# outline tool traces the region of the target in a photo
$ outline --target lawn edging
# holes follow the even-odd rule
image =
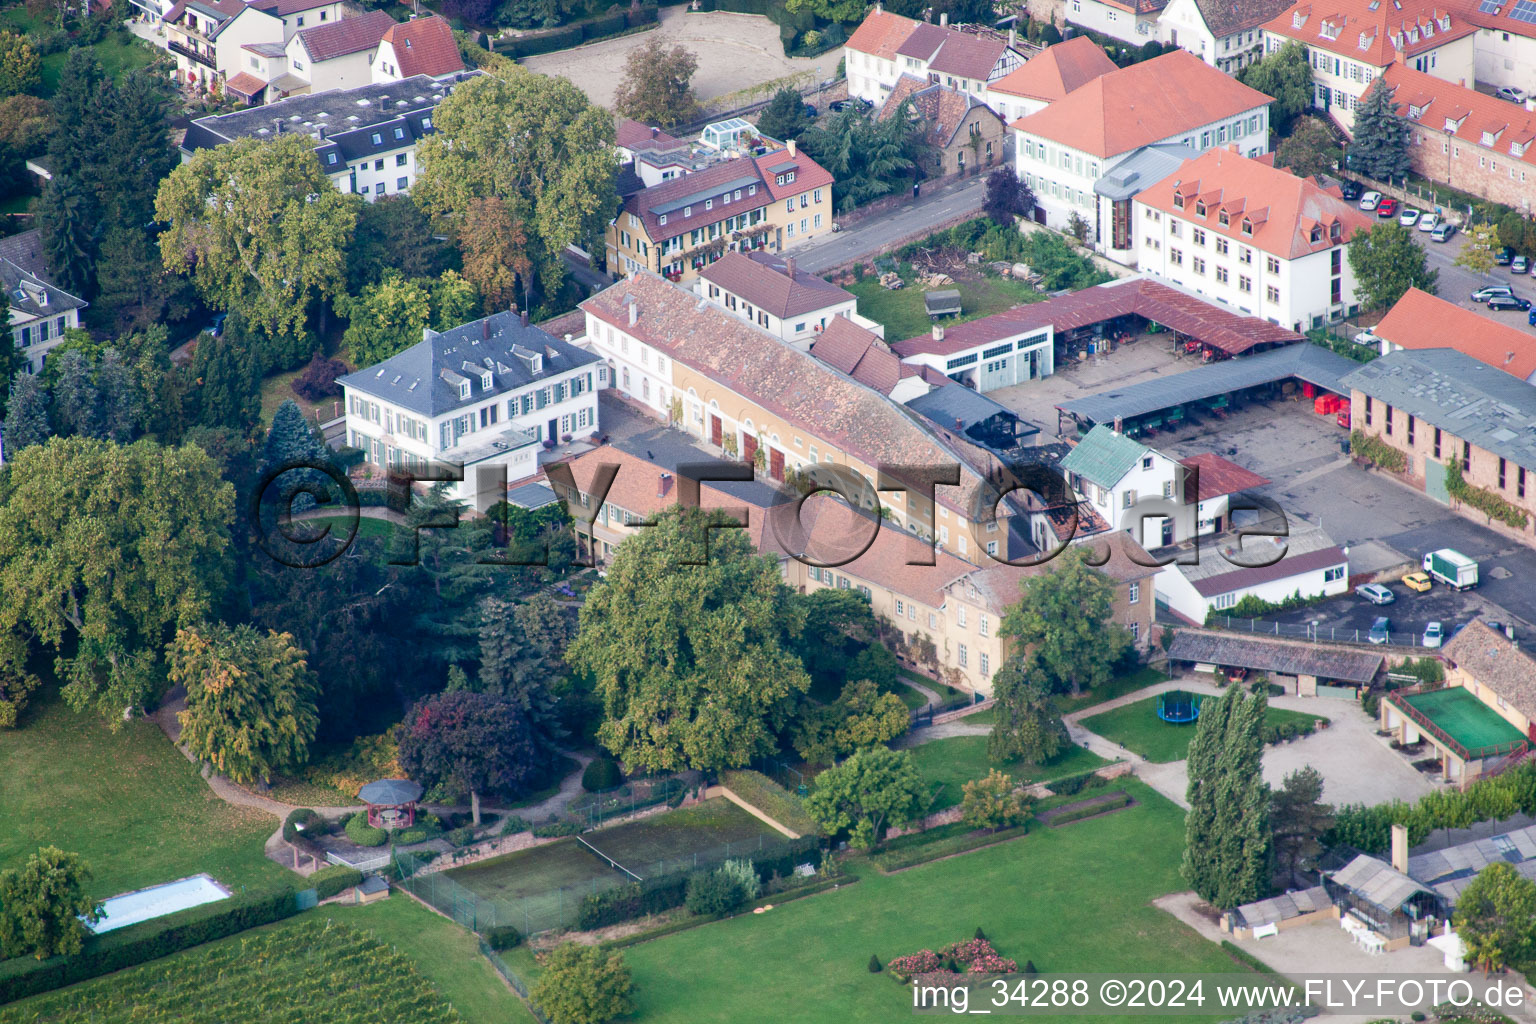
[[[1039,817],[1047,826],[1052,828],[1091,818],[1105,815],[1135,806],[1136,802],[1126,791],[1115,791],[1071,803],[1043,812]]]
[[[849,885],[859,880],[859,876],[852,874],[841,874],[805,884],[775,895],[755,900],[740,912],[728,916],[735,917],[753,913],[758,908],[775,908],[792,901]],[[623,937],[603,941],[597,944],[599,949],[620,949],[715,922],[726,918],[694,915]]]
[[[935,860],[940,860],[1007,842],[1027,834],[1030,828],[1027,824],[991,832],[975,831],[956,836],[949,836],[918,844],[909,848],[871,855],[870,861],[883,874],[891,874]]]

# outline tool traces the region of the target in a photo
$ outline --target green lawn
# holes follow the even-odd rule
[[[1196,724],[1170,724],[1157,717],[1157,695],[1081,720],[1080,724],[1091,731],[1154,762],[1171,762],[1185,759],[1190,741],[1196,728]],[[1320,721],[1323,717],[1270,707],[1266,714],[1265,723],[1275,727],[1290,722]]]
[[[108,31],[101,41],[91,47],[105,74],[112,78],[120,78],[132,70],[147,66],[156,59],[158,52],[123,29]],[[56,90],[69,51],[68,47],[41,57],[41,93],[44,98],[51,97]],[[0,11],[0,28],[23,33],[36,31],[43,26],[27,12],[24,6],[19,5]]]
[[[1003,956],[1032,961],[1040,971],[1180,973],[1244,971],[1232,958],[1151,903],[1152,898],[1187,888],[1179,876],[1184,816],[1176,806],[1134,779],[1123,783],[1141,806],[1058,829],[1037,829],[1023,838],[883,877],[864,862],[853,862],[862,879],[853,886],[790,902],[760,915],[742,915],[639,944],[623,951],[638,987],[636,1019],[649,1024],[722,1024],[768,1016],[778,1024],[885,1024],[911,1014],[911,990],[867,969],[869,954],[889,958],[967,938],[980,926]],[[531,957],[519,949],[512,962],[530,978],[537,972]],[[1197,1019],[1216,1020],[1229,1014],[1213,1013]]]
[[[261,422],[269,426],[278,407],[286,400],[293,400],[308,419],[313,423],[318,412],[322,421],[330,421],[340,412],[340,396],[313,404],[295,393],[291,385],[302,373],[303,367],[295,370],[272,374],[264,379],[261,389]]]
[[[94,872],[91,893],[105,897],[205,871],[230,886],[260,886],[297,881],[293,874],[263,857],[263,843],[279,823],[267,813],[228,805],[212,793],[194,766],[175,750],[155,723],[143,720],[127,723],[114,733],[103,718],[91,712],[74,713],[53,694],[39,697],[24,715],[20,728],[0,734],[0,841],[0,869],[16,866],[43,845],[52,844],[81,854]]]
[[[964,696],[966,692],[906,669],[899,669],[900,678],[926,687],[938,693],[942,701],[946,702]]]
[[[859,313],[886,326],[885,338],[892,343],[929,333],[934,322],[927,314],[924,305],[924,289],[917,284],[909,273],[903,273],[906,286],[895,291],[882,288],[876,275],[845,286],[858,297]],[[951,325],[998,313],[1013,306],[1043,300],[1046,296],[1025,283],[1001,278],[981,278],[973,280],[964,280],[943,287],[958,289],[961,293],[962,313],[955,317],[945,318],[943,322]]]
[[[356,537],[365,539],[374,538],[389,540],[393,537],[394,525],[390,521],[363,516],[359,516],[356,522]],[[323,526],[328,525],[332,527],[333,535],[345,538],[353,524],[349,517],[316,516],[312,518],[298,520],[291,532],[297,534],[299,524],[307,528],[312,527],[317,531]]]
[[[910,749],[914,761],[925,780],[929,782],[933,800],[928,809],[929,813],[957,805],[962,801],[964,783],[983,777],[995,766],[1022,782],[1037,782],[1074,774],[1099,767],[1110,762],[1081,747],[1071,744],[1052,761],[1042,765],[1015,764],[994,765],[986,755],[987,736],[958,736],[921,744]]]
[[[899,682],[893,691],[899,697],[909,710],[919,710],[928,704],[928,698],[921,692],[911,686]]]
[[[1060,713],[1067,714],[1100,704],[1140,689],[1166,681],[1168,677],[1163,673],[1149,667],[1143,667],[1127,675],[1114,678],[1106,685],[1074,696],[1066,694],[1056,695],[1055,702]]]
[[[758,849],[760,844],[771,847],[787,838],[734,803],[723,798],[716,798],[661,814],[587,833],[584,838],[596,848],[643,876],[679,869],[682,865],[670,863],[663,867],[659,862],[673,862],[687,858],[694,853],[701,855],[723,852],[727,845],[745,855]]]

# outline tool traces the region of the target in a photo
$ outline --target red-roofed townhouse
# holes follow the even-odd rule
[[[1477,26],[1465,12],[1466,6],[1433,0],[1343,0],[1323,6],[1302,0],[1264,25],[1266,52],[1275,52],[1291,39],[1303,43],[1308,49],[1314,88],[1313,107],[1328,113],[1346,131],[1352,130],[1355,109],[1373,81],[1394,64],[1424,72],[1445,80],[1469,85],[1474,81]]]
[[[1171,0],[1158,17],[1158,37],[1164,44],[1178,46],[1194,54],[1220,70],[1232,74],[1261,57],[1264,51],[1264,25],[1290,7],[1292,0]]]
[[[883,326],[857,314],[857,296],[817,276],[796,267],[793,254],[781,256],[759,250],[751,253],[729,252],[702,270],[693,288],[702,298],[804,350],[838,317],[844,317],[867,329],[883,335]]]
[[[1480,314],[1415,288],[1410,288],[1372,331],[1382,342],[1382,355],[1403,349],[1452,348],[1481,362],[1504,371],[1527,383],[1536,384],[1536,339],[1520,327],[1490,320]]]
[[[372,70],[374,83],[395,81],[422,75],[433,78],[441,78],[463,71],[465,67],[449,23],[439,15],[415,17],[404,23],[397,24],[383,36],[373,62]]]
[[[881,105],[904,73],[985,99],[989,84],[1000,79],[1025,63],[1012,33],[1005,37],[987,28],[972,26],[965,30],[948,27],[947,14],[941,14],[937,25],[885,12],[878,3],[845,44],[844,60],[849,96]]]
[[[249,47],[261,44],[287,45],[300,30],[342,20],[344,14],[341,0],[257,0],[248,4],[238,0],[181,0],[165,15],[166,46],[176,59],[175,81],[190,89],[204,90],[244,74],[249,78],[254,54]],[[251,99],[237,91],[241,99]]]
[[[1099,250],[1111,254],[1116,228],[1095,190],[1101,179],[1109,178],[1120,165],[1148,147],[1169,144],[1186,146],[1197,153],[1234,144],[1247,156],[1268,152],[1268,108],[1271,98],[1236,81],[1183,50],[1179,50],[1095,78],[1039,111],[1012,123],[1016,145],[1015,169],[1031,188],[1048,227],[1067,231],[1074,213],[1089,225],[1088,239]]]
[[[1008,122],[1036,112],[1096,78],[1115,71],[1117,67],[1100,47],[1087,36],[1077,36],[1048,47],[1003,78],[989,83],[985,102]]]
[[[1158,19],[1168,0],[1067,0],[1064,15],[1066,22],[1108,36],[1137,47],[1158,39]]]
[[[1177,171],[1142,191],[1134,200],[1132,214],[1139,268],[1232,307],[1300,332],[1352,314],[1357,310],[1356,281],[1344,250],[1356,232],[1369,229],[1374,219],[1343,199],[1337,187],[1323,188],[1312,178],[1300,178],[1261,160],[1218,149],[1186,161]]]
[[[397,23],[384,11],[370,11],[363,14],[305,29],[295,34],[285,48],[287,75],[301,83],[280,91],[291,94],[355,88],[372,83],[372,62],[382,39]],[[278,98],[269,94],[267,100]]]

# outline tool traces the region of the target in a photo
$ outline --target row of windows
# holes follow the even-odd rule
[[[67,316],[60,316],[51,321],[42,320],[33,325],[23,326],[14,335],[18,347],[27,348],[35,344],[43,344],[50,340],[50,337],[57,338],[62,336],[67,328]]]

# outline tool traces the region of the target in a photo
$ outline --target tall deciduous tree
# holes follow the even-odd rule
[[[167,271],[189,274],[206,302],[216,308],[242,312],[271,336],[301,331],[309,301],[339,295],[345,284],[347,252],[357,217],[358,198],[339,193],[321,168],[310,137],[299,133],[267,141],[248,138],[199,151],[162,181],[155,203],[156,218],[170,225],[160,237],[161,256]]]
[[[407,714],[399,743],[399,763],[410,776],[426,785],[469,792],[474,824],[480,824],[480,797],[494,791],[516,797],[536,779],[536,750],[527,721],[512,701],[495,694],[455,691],[424,698]]]
[[[1536,957],[1536,883],[1522,876],[1508,863],[1495,861],[1482,869],[1459,897],[1453,916],[1453,926],[1466,948],[1466,960],[1489,971],[1510,967],[1524,970]]]
[[[614,109],[620,114],[643,123],[669,127],[691,120],[698,112],[698,103],[691,86],[691,80],[698,67],[698,57],[681,45],[667,47],[654,32],[643,45],[631,50],[627,58],[623,77],[614,95]]]
[[[487,306],[493,309],[506,309],[521,305],[524,297],[519,292],[519,282],[529,286],[533,264],[527,253],[527,233],[517,220],[512,203],[495,197],[472,200],[465,213],[459,236],[465,278],[484,296]]]
[[[988,739],[988,756],[994,763],[1009,763],[1020,760],[1039,765],[1054,758],[1069,742],[1062,719],[1047,691],[1027,678],[1022,658],[1016,655],[1006,659],[993,680],[996,703],[993,727]]]
[[[367,285],[379,282],[392,270],[408,279],[435,278],[459,265],[452,243],[435,236],[428,216],[408,195],[382,196],[360,206],[352,245],[348,253],[348,293],[357,294]]]
[[[1222,911],[1263,897],[1267,891],[1270,844],[1270,792],[1262,777],[1262,728],[1268,700],[1261,694],[1246,695],[1240,687],[1232,686],[1218,699],[1205,699],[1189,749],[1187,794],[1190,808],[1186,818],[1186,845],[1181,873],[1202,898]]]
[[[1236,76],[1239,81],[1273,98],[1270,108],[1270,127],[1276,133],[1283,137],[1290,132],[1293,123],[1311,104],[1313,93],[1312,74],[1307,49],[1301,42],[1290,41],[1276,51],[1241,69]]]
[[[56,439],[17,452],[0,487],[0,635],[23,637],[60,649],[68,638],[74,641],[74,654],[57,661],[66,701],[77,710],[93,707],[119,724],[125,711],[143,706],[164,685],[158,656],[173,629],[204,619],[225,588],[233,487],[221,480],[215,463],[198,447],[166,448],[144,439],[128,446],[83,438]]]
[[[1468,238],[1461,252],[1457,254],[1454,263],[1479,274],[1489,274],[1496,265],[1496,253],[1504,244],[1499,228],[1490,221],[1470,226],[1467,230]]]
[[[719,515],[695,509],[678,509],[658,515],[656,524],[621,545],[604,581],[590,591],[580,615],[580,633],[566,655],[572,666],[593,676],[606,711],[598,739],[632,770],[668,771],[688,767],[711,769],[738,767],[777,748],[773,738],[785,723],[795,700],[810,684],[800,660],[782,644],[782,635],[798,633],[799,623],[776,563],[755,553],[742,530],[719,528]]]
[[[479,297],[475,286],[454,270],[447,270],[431,283],[431,324],[434,330],[446,331],[464,324],[475,318],[479,303]]]
[[[1333,173],[1342,155],[1339,145],[1322,121],[1314,117],[1302,117],[1296,121],[1289,135],[1279,145],[1276,157],[1276,164],[1287,169],[1297,176],[1305,177]]]
[[[288,634],[262,633],[244,624],[233,628],[217,623],[179,629],[167,649],[168,679],[187,688],[186,709],[178,714],[182,727],[181,740],[194,755],[238,783],[269,782],[273,774],[305,763],[318,726],[314,678],[306,664],[306,654]]]
[[[461,229],[475,199],[501,198],[511,204],[513,219],[526,232],[528,252],[540,283],[548,289],[563,279],[559,256],[568,244],[600,238],[616,207],[614,125],[610,114],[592,104],[570,81],[513,68],[498,76],[487,76],[461,84],[436,109],[433,132],[418,149],[418,176],[411,194],[422,208]],[[482,286],[488,304],[497,305]]]
[[[1406,119],[1399,115],[1386,79],[1378,76],[1363,96],[1355,113],[1353,142],[1350,147],[1351,166],[1360,173],[1380,181],[1398,181],[1406,177],[1410,169],[1408,150],[1409,128]]]
[[[1122,658],[1132,642],[1126,629],[1113,622],[1114,583],[1087,563],[1087,549],[1073,545],[1051,562],[1051,571],[1025,580],[1020,601],[1007,609],[1001,628],[1002,635],[1011,638],[1025,650],[1023,672],[1056,690],[1066,690],[1074,694],[1109,682],[1116,663]]]
[[[852,847],[866,849],[879,842],[888,826],[906,824],[922,812],[927,794],[925,784],[909,753],[875,745],[857,752],[842,762],[820,773],[806,802],[806,810],[829,835],[848,831]]]
[[[532,999],[555,1024],[605,1024],[634,1011],[631,976],[621,953],[567,941],[549,954],[542,973],[530,992]]]
[[[829,763],[864,746],[886,743],[908,731],[911,718],[905,704],[893,693],[882,693],[874,683],[866,679],[856,679],[846,683],[837,701],[824,706],[807,701],[794,731],[796,751],[807,761],[813,763]]]
[[[1281,788],[1273,794],[1271,813],[1274,847],[1279,875],[1276,883],[1282,887],[1289,887],[1297,870],[1304,861],[1312,859],[1322,852],[1321,836],[1330,828],[1334,819],[1332,806],[1322,803],[1324,784],[1321,774],[1310,765],[1286,775]]]
[[[1416,288],[1434,294],[1437,288],[1438,271],[1428,268],[1426,251],[1415,241],[1409,230],[1392,220],[1378,223],[1364,231],[1357,231],[1348,244],[1348,259],[1356,278],[1358,295],[1365,309],[1387,309],[1396,303],[1409,288]]]
[[[92,876],[82,857],[48,845],[30,856],[24,866],[0,872],[0,958],[32,956],[39,960],[59,955],[72,955],[81,951],[86,933],[85,922],[94,923],[103,917],[100,905],[86,894],[86,886]]]
[[[986,180],[986,196],[983,207],[987,216],[997,223],[1012,227],[1018,217],[1027,216],[1033,211],[1036,201],[1032,191],[1024,180],[1009,166],[1002,166],[990,172]]]
[[[342,340],[348,359],[359,368],[373,366],[420,342],[431,315],[430,294],[422,284],[391,274],[378,284],[365,287],[361,294],[338,304],[339,311],[348,317],[350,323]]]

